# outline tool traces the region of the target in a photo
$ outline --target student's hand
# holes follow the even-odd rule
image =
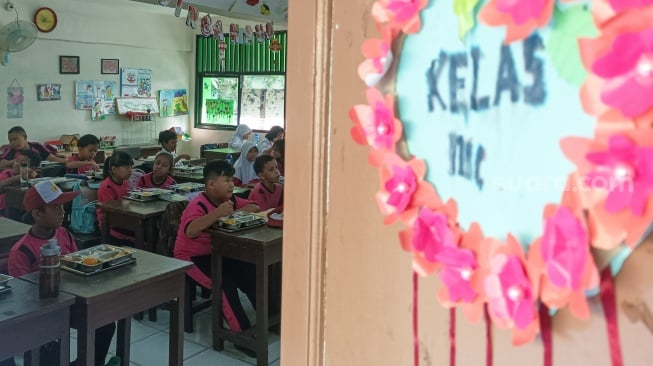
[[[17,174],[18,173],[20,172],[20,163],[18,159],[16,159],[11,161],[11,166]]]
[[[38,176],[38,172],[34,170],[30,169],[28,169],[28,173],[29,179],[32,179],[37,177]]]
[[[233,203],[231,200],[227,200],[229,201],[224,202],[218,206],[214,212],[218,217],[222,217],[230,215],[234,210]]]

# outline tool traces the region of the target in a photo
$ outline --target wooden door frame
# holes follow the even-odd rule
[[[285,154],[286,160],[285,213],[283,268],[281,352],[281,363],[285,366],[325,365],[324,329],[325,315],[326,226],[328,209],[329,155],[329,130],[331,118],[330,102],[331,98],[332,22],[332,0],[289,0],[289,35],[286,98],[286,115],[287,141]]]

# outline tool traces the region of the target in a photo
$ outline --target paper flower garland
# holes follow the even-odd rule
[[[549,21],[553,11],[554,4],[554,0],[530,0],[526,1],[504,0],[490,0],[481,10],[479,14],[479,19],[484,23],[491,26],[497,26],[506,25],[506,32],[505,43],[508,44],[515,41],[524,39],[529,35],[537,28],[545,26]]]
[[[600,277],[591,249],[618,251],[621,261],[640,240],[653,220],[653,70],[653,29],[649,21],[653,16],[653,0],[594,0],[591,12],[583,5],[561,7],[554,11],[555,0],[488,0],[477,17],[487,25],[506,27],[505,44],[525,39],[539,28],[548,26],[554,14],[552,33],[546,47],[561,77],[570,82],[582,85],[580,99],[586,112],[597,117],[594,139],[567,137],[560,141],[561,150],[577,168],[570,175],[561,202],[545,206],[542,213],[542,234],[531,243],[520,244],[510,233],[504,238],[484,237],[480,226],[473,222],[467,229],[459,226],[456,200],[451,199],[444,204],[432,185],[425,181],[426,163],[415,156],[405,159],[398,154],[397,147],[402,135],[402,125],[395,113],[395,97],[381,93],[376,87],[392,75],[386,75],[396,61],[392,51],[393,43],[403,34],[418,33],[421,27],[420,12],[426,6],[427,0],[377,0],[371,11],[383,38],[366,40],[362,48],[365,59],[357,71],[367,85],[367,105],[354,105],[349,114],[354,124],[350,133],[355,142],[370,147],[369,162],[380,171],[380,186],[376,199],[387,225],[398,221],[406,227],[399,234],[402,248],[413,255],[413,269],[422,276],[437,275],[442,283],[437,299],[446,307],[461,307],[470,321],[481,320],[485,305],[494,324],[512,331],[514,345],[523,344],[535,339],[541,324],[548,324],[547,307],[556,310],[568,307],[575,316],[585,319],[590,315],[585,294],[599,288]],[[452,0],[461,38],[474,26],[474,10],[481,0]],[[569,55],[576,52],[578,56],[575,61]],[[577,39],[599,35],[594,39]]]

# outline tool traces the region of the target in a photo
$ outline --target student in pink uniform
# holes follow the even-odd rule
[[[131,176],[132,172],[133,161],[130,155],[123,151],[115,151],[110,158],[106,159],[104,165],[104,175],[105,179],[101,183],[97,193],[98,202],[107,202],[121,199],[128,194],[129,188],[128,181]],[[110,228],[110,235],[116,243],[122,244],[133,245],[134,239],[134,233],[130,231]],[[99,207],[96,211],[98,224],[101,229],[102,226],[102,212]]]
[[[2,146],[2,153],[0,156],[0,168],[8,168],[13,165],[13,161],[21,155],[21,152],[28,150],[32,151],[39,155],[42,161],[46,160],[49,161],[62,163],[66,163],[66,159],[59,158],[53,155],[54,150],[50,150],[41,144],[36,142],[28,142],[25,129],[19,126],[14,126],[8,132],[9,145]]]
[[[22,152],[20,156],[15,160],[12,168],[7,169],[0,171],[0,210],[4,210],[6,199],[4,189],[6,187],[20,182],[20,164],[27,163],[30,169],[28,172],[28,179],[37,177],[36,169],[39,167],[41,161],[39,156],[33,152],[28,150]]]
[[[9,275],[19,277],[39,270],[40,248],[50,239],[56,239],[62,255],[77,251],[75,241],[71,233],[62,226],[64,215],[63,204],[72,201],[81,191],[62,192],[58,186],[49,181],[45,181],[36,184],[26,192],[23,201],[23,205],[27,214],[27,218],[33,221],[31,229],[10,249],[8,264]],[[96,329],[95,340],[95,365],[104,365],[115,329],[115,323],[111,323]],[[51,361],[52,355],[48,352],[59,347],[51,347],[47,345],[41,348],[42,361]],[[70,365],[77,365],[76,360]]]
[[[256,173],[261,180],[261,182],[255,185],[248,198],[257,203],[261,210],[265,210],[279,207],[283,205],[283,186],[279,182],[280,173],[277,167],[277,163],[275,158],[269,155],[261,155],[254,161],[254,169]]]
[[[78,151],[77,155],[70,156],[66,165],[68,173],[77,174],[84,174],[88,171],[94,171],[100,168],[99,166],[94,160],[96,154],[99,148],[99,140],[95,135],[88,134],[81,137],[78,141]]]
[[[233,179],[234,169],[230,164],[222,160],[212,160],[205,165],[204,172],[206,190],[191,201],[183,212],[178,231],[174,249],[174,258],[192,261],[195,265],[186,273],[205,288],[211,289],[211,236],[204,231],[221,218],[229,215],[235,211],[258,212],[259,208],[255,203],[232,195],[234,187]],[[243,291],[255,306],[255,268],[253,264],[246,263],[224,257],[222,278],[223,288],[223,312],[231,330],[236,331],[243,330],[251,326],[239,300],[237,289]]]
[[[167,188],[177,183],[169,174],[174,163],[173,155],[165,151],[161,151],[156,154],[152,172],[144,175],[139,178],[137,185],[140,188]]]

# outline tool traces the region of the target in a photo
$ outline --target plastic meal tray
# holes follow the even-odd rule
[[[229,216],[220,218],[217,222],[213,224],[213,227],[223,231],[232,232],[248,229],[263,225],[266,223],[264,218],[248,213],[236,212]]]
[[[147,189],[138,190],[129,192],[128,196],[124,198],[126,198],[141,202],[146,202],[158,199],[160,195],[174,193],[170,190],[155,188],[149,188]]]
[[[61,256],[61,261],[62,269],[79,274],[87,275],[105,271],[116,267],[135,262],[132,250],[106,244],[102,244],[97,246],[92,247],[65,255]]]
[[[173,189],[175,192],[180,193],[187,193],[199,191],[204,190],[205,186],[204,184],[200,183],[195,183],[190,182],[186,183],[182,183],[170,186],[170,189]]]

